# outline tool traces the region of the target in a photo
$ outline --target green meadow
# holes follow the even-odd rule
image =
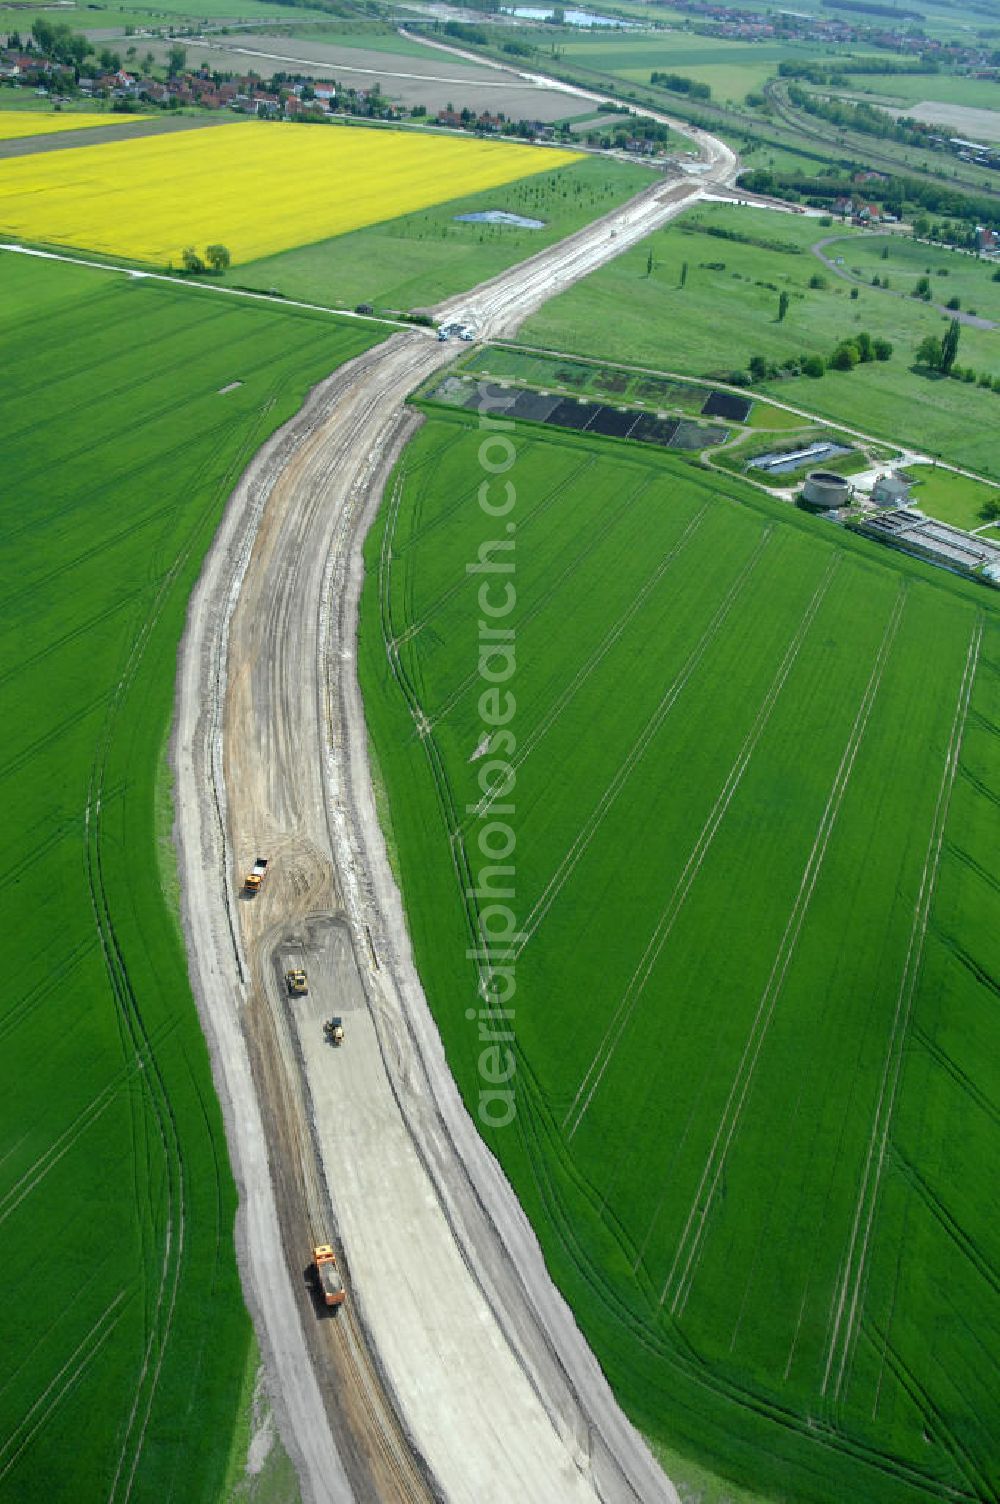
[[[779,62],[790,58],[799,61],[824,57],[831,50],[823,46],[780,42],[743,43],[676,30],[668,32],[638,35],[625,32],[610,35],[573,33],[569,40],[559,37],[561,50],[569,65],[614,76],[635,84],[649,85],[651,71],[675,73],[709,85],[714,100],[742,103],[746,92],[760,89],[766,80],[776,74]]]
[[[806,217],[723,205],[706,205],[695,209],[553,299],[522,326],[518,337],[525,344],[700,376],[746,367],[754,353],[774,362],[801,355],[829,356],[839,341],[864,329],[894,346],[892,360],[824,374],[762,383],[761,393],[891,442],[910,443],[958,464],[1000,476],[994,436],[1000,417],[1000,394],[954,380],[936,378],[914,368],[915,349],[926,334],[943,335],[950,317],[914,298],[891,296],[894,287],[908,288],[911,269],[904,270],[905,247],[893,240],[888,262],[880,262],[883,237],[848,236],[827,249],[827,256],[844,255],[846,271],[858,264],[866,281],[851,298],[851,283],[823,266],[809,247],[835,230]],[[964,327],[958,363],[1000,377],[1000,331]],[[975,276],[984,314],[993,305],[990,269],[949,256],[957,283]],[[951,278],[931,277],[933,296],[944,303],[950,295]],[[766,246],[716,237],[711,228],[774,243]],[[867,268],[889,277],[889,292],[871,286]],[[790,294],[787,315],[778,321],[780,292]]]
[[[996,1498],[1000,1233],[985,1180],[998,1146],[1000,917],[1000,605],[993,593],[901,557],[692,464],[615,441],[515,427],[484,464],[474,415],[434,410],[404,454],[367,543],[359,657],[368,726],[383,781],[416,960],[460,1090],[528,1212],[551,1268],[626,1410],[657,1443],[773,1499],[824,1504]],[[511,1082],[512,1120],[480,1095],[497,1074]],[[500,649],[484,649],[484,624],[510,633]],[[482,511],[481,483],[503,520]]]
[[[0,1248],[5,1280],[0,1391],[0,1497],[19,1501],[140,1500],[214,1501],[223,1487],[251,1336],[233,1255],[235,1195],[208,1059],[190,988],[176,913],[166,747],[187,597],[232,486],[250,456],[323,375],[382,336],[371,327],[9,254],[0,262],[0,317],[7,379],[0,400],[4,461],[0,674],[5,739],[0,771],[5,820],[2,1041],[4,1086],[0,1118]]]

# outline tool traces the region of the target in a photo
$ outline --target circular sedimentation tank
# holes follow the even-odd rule
[[[850,497],[850,484],[846,478],[832,471],[816,470],[809,473],[804,483],[801,498],[804,505],[815,510],[831,510],[847,505]]]

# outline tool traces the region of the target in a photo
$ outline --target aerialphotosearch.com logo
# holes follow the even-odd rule
[[[497,535],[481,541],[476,561],[467,565],[467,574],[478,577],[478,674],[481,685],[477,711],[484,731],[475,750],[481,798],[465,810],[476,822],[468,850],[468,867],[473,884],[465,893],[476,922],[476,942],[466,956],[477,965],[479,1006],[465,1010],[467,1021],[478,1023],[479,1120],[490,1129],[507,1126],[515,1117],[514,1009],[516,948],[520,941],[514,909],[516,833],[513,824],[516,738],[511,725],[516,712],[516,698],[509,685],[516,672],[515,628],[512,619],[516,606],[515,486],[509,475],[517,454],[510,432],[515,424],[492,414],[509,407],[514,395],[479,385],[480,430],[484,432],[477,455],[485,476],[478,488],[478,505]]]

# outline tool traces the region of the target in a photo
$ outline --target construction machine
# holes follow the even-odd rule
[[[268,859],[257,857],[251,870],[244,879],[244,893],[250,896],[255,896],[262,886],[268,869]]]
[[[344,1030],[342,1020],[339,1016],[334,1016],[324,1022],[323,1028],[326,1039],[335,1046],[341,1045],[344,1038]]]
[[[299,967],[286,971],[285,976],[288,993],[293,996],[305,995],[308,991],[307,973]]]
[[[346,1293],[337,1265],[333,1248],[329,1245],[316,1245],[313,1251],[313,1264],[319,1289],[327,1307],[336,1307],[343,1303]]]

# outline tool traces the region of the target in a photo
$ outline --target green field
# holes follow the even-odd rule
[[[904,108],[927,101],[939,101],[944,103],[994,110],[1000,108],[1000,85],[993,81],[946,74],[865,74],[849,76],[847,85],[830,92],[860,97],[873,96],[872,103],[884,102],[894,107]]]
[[[929,274],[932,301],[943,306],[957,295],[961,308],[1000,323],[1000,281],[993,280],[998,264],[977,259],[973,254],[915,242],[909,236],[893,235],[854,235],[825,247],[824,254],[830,259],[843,254],[846,270],[868,282],[872,276],[888,276],[891,288],[911,296],[920,277]],[[837,233],[837,228],[823,232],[824,236]]]
[[[763,384],[761,390],[777,399],[884,439],[924,447],[954,462],[1000,476],[994,434],[1000,419],[1000,395],[958,382],[931,378],[912,369],[916,348],[926,333],[942,334],[946,317],[913,298],[898,298],[866,285],[852,301],[848,282],[823,268],[808,248],[830,231],[803,217],[718,205],[697,208],[553,299],[522,326],[518,337],[528,344],[701,376],[745,366],[755,352],[774,362],[806,353],[828,357],[839,340],[863,329],[894,344],[894,358],[846,372],[828,371],[820,380],[802,377]],[[963,328],[958,364],[1000,376],[1000,331]],[[699,224],[783,243],[784,250],[728,241],[691,229]],[[827,252],[845,255],[846,270],[856,261],[853,244],[883,246],[882,238],[859,235]],[[791,301],[785,321],[777,322],[777,302],[781,290],[789,291]],[[932,278],[934,295],[949,296],[950,278]],[[984,291],[990,272],[980,266],[978,288]],[[808,285],[817,273],[827,285],[816,290]],[[892,282],[893,260],[880,267]],[[654,274],[646,275],[650,249],[654,257]],[[684,288],[679,285],[684,262],[689,268]]]
[[[749,90],[759,90],[767,79],[777,73],[778,62],[788,59],[800,61],[829,56],[829,47],[782,41],[749,44],[676,30],[639,36],[627,33],[582,35],[575,33],[568,41],[560,33],[560,45],[568,64],[616,76],[631,83],[649,85],[651,70],[676,73],[710,85],[713,99],[741,103]]]
[[[238,267],[228,277],[229,282],[262,290],[276,290],[288,297],[351,308],[360,302],[403,311],[461,293],[576,230],[656,181],[651,169],[588,156],[572,165]],[[497,209],[544,221],[543,230],[454,221],[456,215]]]
[[[871,1504],[996,1498],[1000,1232],[984,1178],[998,1148],[1000,888],[1000,598],[802,515],[728,479],[612,441],[517,430],[485,455],[473,414],[433,415],[408,447],[367,544],[360,661],[369,730],[385,783],[414,953],[458,1083],[533,1222],[550,1266],[628,1412],[654,1439],[780,1501]],[[480,1093],[512,1072],[513,1121]],[[486,516],[478,500],[482,483],[503,520]]]
[[[5,746],[0,774],[7,825],[2,953],[7,996],[0,1017],[5,1069],[0,1128],[0,1256],[4,1267],[3,1380],[0,1386],[0,1497],[6,1500],[217,1500],[225,1477],[250,1336],[233,1254],[234,1189],[206,1051],[191,995],[176,913],[165,745],[172,712],[177,648],[189,592],[229,492],[250,455],[300,404],[309,385],[380,336],[373,328],[9,254],[3,256],[0,312],[7,379],[0,400],[4,439],[4,549],[0,658]]]

